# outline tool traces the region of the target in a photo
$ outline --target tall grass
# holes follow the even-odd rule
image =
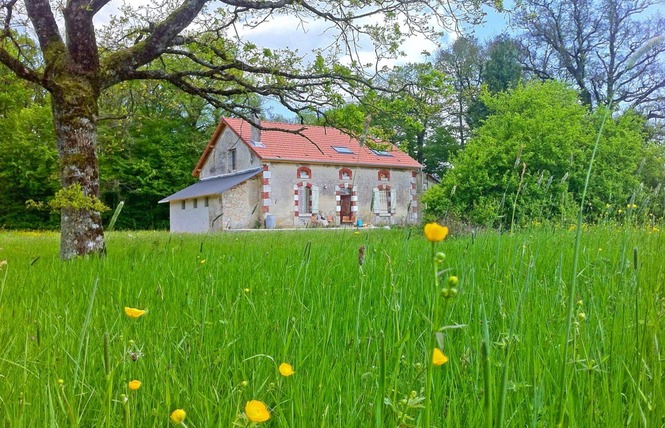
[[[1,233],[0,260],[8,260],[0,273],[0,425],[14,427],[51,426],[168,426],[168,414],[175,408],[186,409],[188,427],[230,426],[241,419],[246,400],[263,400],[272,411],[268,426],[296,427],[422,426],[431,326],[428,316],[433,297],[431,249],[420,230],[399,230],[232,233],[203,236],[184,236],[161,233],[110,233],[107,257],[60,262],[57,234]],[[471,237],[451,236],[436,248],[447,253],[446,266],[460,278],[459,295],[445,304],[446,324],[467,326],[444,331],[443,342],[450,362],[434,369],[430,426],[497,426],[554,426],[558,421],[559,373],[566,329],[566,283],[571,274],[575,232],[542,228],[507,235],[488,232]],[[663,389],[663,319],[665,312],[663,252],[665,237],[661,232],[603,226],[591,229],[581,237],[569,357],[569,392],[565,404],[569,426],[661,426],[665,421]],[[146,316],[131,320],[122,312],[125,305],[148,310]],[[276,369],[282,361],[294,365],[295,375],[283,378]],[[138,391],[129,390],[126,383],[135,378],[143,383]],[[359,267],[359,246],[366,246],[364,264]],[[640,265],[633,264],[636,247]]]

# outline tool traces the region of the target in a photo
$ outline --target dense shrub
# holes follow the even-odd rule
[[[606,110],[599,108],[592,112],[578,102],[577,93],[558,81],[528,83],[509,92],[485,96],[483,100],[491,113],[464,150],[453,161],[454,168],[445,176],[441,184],[426,193],[423,198],[430,216],[453,215],[469,222],[486,225],[522,225],[534,222],[548,221],[567,222],[577,212],[593,147]],[[647,141],[643,117],[629,111],[606,120],[589,186],[585,211],[587,221],[594,221],[608,214],[608,206],[617,209],[633,203],[646,213],[662,215],[662,194],[649,190],[663,179],[662,149]]]

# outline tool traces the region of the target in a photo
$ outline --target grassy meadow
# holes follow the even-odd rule
[[[665,234],[656,230],[606,226],[590,228],[583,233],[567,353],[564,359],[575,231],[536,228],[511,235],[488,232],[465,236],[452,234],[434,248],[447,254],[436,287],[431,245],[419,229],[228,233],[185,237],[161,232],[107,233],[108,257],[60,262],[57,234],[2,232],[0,240],[0,427],[166,427],[174,409],[185,409],[187,428],[250,426],[244,415],[245,402],[258,399],[268,406],[272,418],[261,425],[279,427],[371,427],[424,426],[429,414],[434,427],[551,427],[557,425],[560,408],[565,409],[565,427],[663,426],[665,422],[664,374]],[[443,328],[434,339],[449,359],[444,365],[432,366],[432,305]],[[449,276],[458,276],[457,295],[446,298],[436,288],[446,287]],[[146,314],[133,320],[124,313],[124,306],[148,310]],[[285,378],[277,368],[283,361],[292,365],[296,373]],[[427,377],[432,376],[431,405],[426,409]],[[359,266],[359,247],[365,246],[363,266]],[[129,389],[131,379],[142,382],[138,390]]]

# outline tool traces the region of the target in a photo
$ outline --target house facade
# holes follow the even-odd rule
[[[171,232],[205,232],[229,229],[268,227],[287,228],[312,226],[316,224],[341,225],[349,224],[394,225],[413,224],[419,221],[418,195],[425,178],[420,164],[406,154],[390,144],[383,145],[381,150],[372,149],[334,128],[265,122],[261,123],[262,131],[242,119],[222,118],[193,172],[198,182],[160,201],[170,205]]]

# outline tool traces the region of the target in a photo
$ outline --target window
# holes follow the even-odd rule
[[[346,154],[353,154],[353,151],[346,147],[342,146],[331,146],[337,153]]]
[[[392,156],[388,151],[375,149],[370,149],[373,153],[379,156],[389,157],[393,157]]]
[[[385,190],[382,190],[377,192],[378,196],[377,204],[377,208],[378,212],[383,213],[387,213],[389,210],[389,203],[390,199],[389,195],[389,191]]]
[[[250,142],[254,147],[265,148],[265,146],[262,142],[258,141],[250,141]]]
[[[389,181],[390,179],[390,175],[389,171],[385,170],[380,170],[378,173],[378,180],[381,181]]]
[[[195,210],[198,206],[198,199],[196,198],[194,199],[193,200],[193,207]]]
[[[186,200],[182,200],[181,205],[181,209],[184,210],[186,209]]]
[[[312,177],[311,170],[310,168],[306,167],[299,167],[297,171],[297,178],[302,179],[308,179]]]
[[[301,191],[299,193],[299,206],[301,214],[311,214],[311,188],[305,187],[301,187]]]
[[[238,168],[236,163],[237,159],[236,153],[236,149],[230,149],[228,153],[229,165],[229,172],[234,171]]]
[[[346,168],[342,168],[339,172],[339,179],[342,180],[350,180],[352,176],[352,172],[350,169]]]
[[[206,196],[204,200],[204,205],[205,207],[209,207],[209,197]]]
[[[298,201],[297,210],[299,215],[311,215],[319,212],[318,204],[319,206],[318,199],[319,193],[317,187],[307,183],[302,183],[298,188]]]
[[[373,212],[378,215],[387,216],[395,213],[397,208],[396,199],[396,189],[391,189],[387,186],[383,186],[383,185],[373,189]]]

